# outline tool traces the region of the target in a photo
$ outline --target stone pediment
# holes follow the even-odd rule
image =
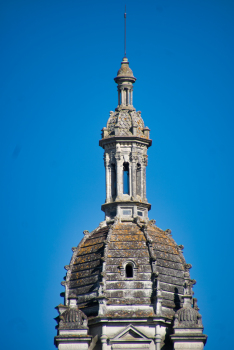
[[[141,332],[131,325],[129,325],[120,333],[111,339],[110,338],[110,343],[129,343],[136,342],[144,343],[148,344],[151,343],[152,339],[146,336]]]

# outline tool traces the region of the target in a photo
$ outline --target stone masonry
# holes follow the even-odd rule
[[[203,334],[202,320],[192,288],[196,281],[190,278],[191,265],[186,263],[182,252],[184,247],[175,243],[170,230],[163,230],[156,226],[155,220],[149,220],[148,213],[151,207],[147,200],[146,191],[146,169],[148,160],[147,151],[151,144],[149,128],[145,126],[140,112],[133,107],[133,85],[136,80],[125,56],[115,79],[118,87],[118,107],[111,113],[106,126],[102,130],[102,138],[99,143],[104,150],[104,160],[106,180],[106,199],[101,208],[105,214],[105,220],[92,232],[84,231],[84,237],[77,247],[72,248],[73,254],[69,265],[65,266],[67,272],[65,280],[61,284],[65,287],[64,302],[57,307],[59,315],[56,319],[58,323],[55,344],[59,350],[125,350],[130,349],[161,350],[202,350],[206,342],[207,336]]]

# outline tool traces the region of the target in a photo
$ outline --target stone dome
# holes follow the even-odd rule
[[[117,77],[134,77],[133,74],[133,73],[130,67],[129,68],[129,63],[127,58],[125,57],[121,63],[121,66],[117,73]]]
[[[175,326],[179,328],[196,328],[200,326],[202,326],[201,317],[201,316],[198,311],[194,308],[191,307],[191,305],[187,305],[185,306],[184,306],[176,312],[175,317]]]
[[[197,311],[191,307],[184,307],[177,311],[178,318],[178,322],[183,324],[186,323],[190,325],[191,324],[196,324],[197,322],[198,311]]]
[[[117,126],[118,130],[118,135],[121,136],[132,136],[133,134],[133,128],[135,125],[136,129],[136,136],[141,137],[147,138],[144,134],[144,122],[141,116],[141,112],[139,110],[138,112],[129,110],[119,110],[121,111],[110,112],[110,116],[107,123],[106,132],[107,130],[106,137],[116,136],[115,135],[115,129]]]
[[[87,327],[87,316],[80,310],[76,307],[77,308],[70,308],[66,310],[63,314],[59,316],[60,320],[59,327],[61,328],[65,326],[65,324],[74,324],[85,327],[86,325]]]
[[[69,266],[64,266],[67,270],[66,281],[61,283],[66,286],[66,301],[73,295],[77,295],[77,306],[88,316],[94,316],[100,313],[100,306],[105,304],[102,314],[108,317],[147,317],[155,315],[155,308],[156,292],[160,289],[162,312],[163,316],[173,317],[174,313],[182,307],[181,302],[184,291],[185,275],[187,279],[189,275],[188,270],[189,266],[185,261],[181,251],[182,247],[177,245],[171,236],[170,230],[163,231],[155,225],[155,221],[151,220],[147,224],[139,222],[115,222],[96,229],[90,233],[85,230],[85,236],[77,248],[73,248],[73,255]]]

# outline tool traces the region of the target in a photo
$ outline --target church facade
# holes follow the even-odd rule
[[[164,231],[156,226],[155,220],[149,220],[148,213],[151,207],[146,197],[146,170],[148,158],[147,151],[152,144],[149,128],[145,126],[140,112],[133,107],[133,85],[136,80],[129,66],[128,58],[124,57],[115,80],[118,87],[118,107],[111,113],[106,126],[102,130],[102,138],[99,143],[104,150],[104,160],[106,176],[106,199],[102,207],[106,219],[92,232],[84,231],[84,237],[78,246],[74,248],[70,264],[64,267],[67,271],[66,280],[61,283],[65,286],[64,303],[56,307],[60,315],[56,318],[58,323],[55,344],[59,350],[157,350],[187,349],[202,350],[206,342],[207,336],[203,334],[203,326],[196,299],[193,295],[192,287],[196,282],[189,277],[191,265],[187,264],[183,256],[183,246],[175,243],[169,230]]]

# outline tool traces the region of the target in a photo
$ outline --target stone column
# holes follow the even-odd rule
[[[103,325],[102,328],[102,334],[100,338],[101,340],[102,346],[102,350],[107,350],[107,340],[106,329],[106,325]]]
[[[141,169],[142,167],[142,181],[141,179],[142,183],[142,199],[145,201],[147,201],[146,194],[146,172],[147,160],[147,156],[145,155],[143,159]]]
[[[115,155],[116,161],[116,200],[120,200],[123,194],[123,162],[122,157],[120,152],[116,152],[116,157]]]
[[[184,300],[182,308],[178,310],[175,314],[174,327],[173,325],[174,334],[170,335],[170,337],[174,345],[174,350],[183,350],[188,349],[199,350],[203,350],[205,344],[208,336],[203,334],[203,327],[201,315],[198,312],[198,307],[194,308],[191,307],[192,301],[192,285],[191,280],[187,279],[185,286],[183,298]]]
[[[135,153],[136,152],[132,152],[130,159],[131,159],[131,175],[132,191],[132,200],[135,200],[136,196],[136,163],[138,158],[137,157]]]
[[[105,161],[106,177],[106,203],[109,203],[111,198],[111,187],[110,170],[109,155],[108,153],[105,153]]]
[[[125,104],[124,103],[124,91],[122,87],[121,88],[121,105]]]
[[[129,89],[128,88],[124,91],[126,91],[126,106],[130,104],[129,101]]]
[[[160,329],[160,325],[156,325],[155,330],[155,350],[160,350],[161,348],[161,336]]]

